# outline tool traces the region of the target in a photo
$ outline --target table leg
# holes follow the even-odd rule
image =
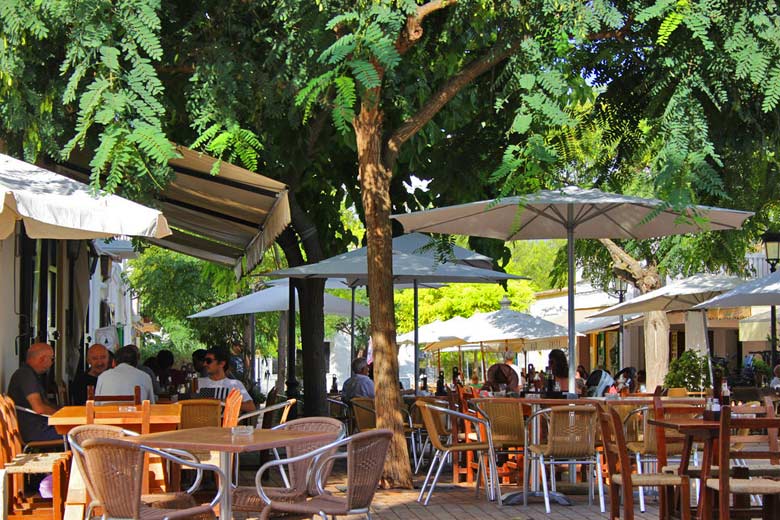
[[[231,487],[232,463],[232,454],[228,452],[220,452],[220,466],[226,478],[220,478],[219,484],[222,491],[222,495],[220,501],[220,519],[225,520],[232,520]]]
[[[710,493],[706,484],[706,481],[709,476],[709,472],[712,461],[713,451],[713,438],[707,437],[702,444],[704,445],[701,467],[701,474],[697,516],[698,520],[708,520],[711,518]]]

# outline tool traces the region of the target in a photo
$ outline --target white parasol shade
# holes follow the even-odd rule
[[[467,341],[457,336],[457,332],[460,328],[459,325],[467,319],[457,316],[445,321],[438,320],[416,328],[418,336],[417,340],[419,344],[425,344],[429,346],[429,350],[459,345],[467,343]],[[415,330],[397,336],[396,344],[414,344],[415,340]]]
[[[780,270],[767,276],[748,281],[729,291],[701,303],[694,308],[698,309],[719,308],[726,308],[748,306],[776,306],[780,305]]]
[[[759,341],[763,342],[770,338],[771,332],[770,328],[771,316],[771,312],[767,311],[739,320],[739,341],[743,342],[750,341]],[[776,325],[779,323],[776,318]]]
[[[753,213],[700,206],[696,206],[684,212],[685,219],[680,219],[681,214],[670,209],[668,203],[658,200],[606,193],[596,189],[583,189],[573,185],[554,191],[544,190],[532,194],[495,200],[488,200],[392,216],[402,224],[407,232],[416,231],[480,236],[506,240],[567,238],[568,280],[568,328],[571,333],[568,339],[569,363],[569,386],[573,389],[577,359],[575,340],[574,291],[576,274],[574,268],[574,238],[587,238],[642,239],[667,235],[691,233],[706,230],[736,230]],[[702,217],[708,220],[705,225],[700,225],[691,217]]]
[[[277,283],[270,287],[233,300],[189,316],[189,318],[196,318],[217,317],[246,314],[280,311],[286,311],[289,307],[289,288],[287,283]],[[324,313],[337,315],[350,316],[352,302],[326,293],[324,293]],[[355,312],[357,316],[365,317],[369,315],[369,310],[366,306],[355,303]]]
[[[687,278],[673,281],[663,287],[649,292],[627,301],[610,307],[590,316],[591,318],[639,313],[658,310],[664,311],[687,310],[724,292],[729,291],[745,282],[739,277],[716,274],[698,274]]]
[[[0,239],[6,238],[13,233],[16,221],[23,221],[27,235],[32,238],[68,239],[74,240],[111,237],[121,235],[160,238],[172,234],[162,213],[118,196],[105,194],[93,195],[89,186],[61,175],[0,153]]]

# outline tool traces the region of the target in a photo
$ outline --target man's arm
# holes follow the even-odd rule
[[[32,410],[39,414],[51,415],[57,411],[56,408],[48,404],[43,400],[41,394],[36,392],[26,396]]]

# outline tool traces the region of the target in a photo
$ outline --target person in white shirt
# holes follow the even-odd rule
[[[152,403],[156,402],[151,376],[135,367],[138,363],[138,355],[134,347],[125,346],[117,350],[115,357],[117,364],[115,368],[107,370],[99,375],[94,393],[99,396],[108,395],[133,395],[135,386],[141,387],[141,400],[148,400]]]
[[[773,371],[774,377],[770,382],[770,388],[774,390],[780,390],[780,364],[779,364],[775,366]]]
[[[199,391],[204,388],[225,389],[224,395],[216,395],[214,396],[223,400],[229,391],[234,388],[240,391],[242,398],[241,412],[248,412],[254,411],[256,407],[252,398],[241,381],[228,378],[226,374],[228,364],[229,356],[227,352],[219,349],[209,349],[204,359],[204,366],[207,373],[207,377],[198,378],[198,387]]]

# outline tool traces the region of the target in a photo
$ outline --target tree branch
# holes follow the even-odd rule
[[[520,42],[516,42],[511,45],[501,48],[505,44],[498,44],[483,56],[471,62],[453,76],[435,93],[426,102],[417,113],[400,125],[388,139],[384,156],[384,163],[388,169],[392,170],[402,145],[426,124],[451,100],[464,88],[479,76],[503,61],[516,51]]]
[[[620,276],[626,279],[637,287],[642,294],[660,287],[661,282],[656,265],[650,264],[645,267],[637,260],[627,253],[610,239],[599,239],[600,243],[605,246],[613,259],[614,269],[618,272]]]
[[[415,16],[410,16],[407,20],[405,29],[401,33],[396,43],[396,48],[400,54],[404,54],[422,37],[423,33],[422,22],[429,14],[442,9],[452,4],[456,3],[457,0],[432,0],[418,7]]]

